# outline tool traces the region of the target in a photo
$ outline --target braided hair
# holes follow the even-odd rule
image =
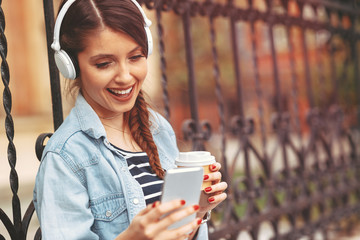
[[[148,156],[150,165],[153,171],[159,178],[163,179],[164,175],[164,170],[162,169],[157,148],[153,139],[152,134],[150,130],[150,126],[148,105],[145,100],[144,95],[142,91],[140,91],[136,101],[134,107],[130,110],[128,118],[130,130],[133,137],[135,141],[140,147],[144,151],[145,151]]]

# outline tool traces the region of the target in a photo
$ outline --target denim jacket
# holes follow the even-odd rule
[[[111,145],[107,139],[105,130],[97,115],[80,93],[74,107],[63,123],[46,144],[36,179],[33,198],[36,211],[42,231],[42,238],[46,240],[64,239],[69,240],[113,239],[128,227],[135,215],[145,207],[145,201],[142,189],[138,183],[131,175],[128,169],[126,160]],[[173,168],[175,159],[178,153],[174,131],[168,122],[160,115],[151,111],[151,129],[154,140],[157,146],[162,167],[166,169]],[[202,224],[199,230],[198,239],[208,239],[207,224]]]

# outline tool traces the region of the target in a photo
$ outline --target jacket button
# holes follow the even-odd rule
[[[113,214],[112,213],[109,209],[108,211],[106,211],[105,215],[107,216],[105,217],[109,217]]]
[[[133,198],[133,202],[136,206],[139,202],[139,201],[136,197],[134,200]]]

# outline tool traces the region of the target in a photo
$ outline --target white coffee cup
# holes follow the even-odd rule
[[[213,164],[217,161],[215,161],[215,157],[210,154],[212,153],[205,151],[191,151],[187,152],[180,152],[178,157],[176,158],[175,163],[178,167],[203,167],[204,173],[204,175],[210,173],[209,165]],[[207,182],[204,181],[202,185],[202,190],[206,188],[207,187],[211,186],[211,181],[207,181]]]

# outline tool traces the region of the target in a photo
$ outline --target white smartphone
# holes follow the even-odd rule
[[[182,199],[186,201],[184,207],[199,204],[200,197],[201,191],[201,187],[203,180],[203,167],[190,167],[188,168],[176,168],[167,170],[164,178],[164,182],[162,190],[161,203],[166,202],[177,199]],[[177,228],[186,224],[190,222],[196,218],[196,214],[193,214],[171,225],[169,229]]]

